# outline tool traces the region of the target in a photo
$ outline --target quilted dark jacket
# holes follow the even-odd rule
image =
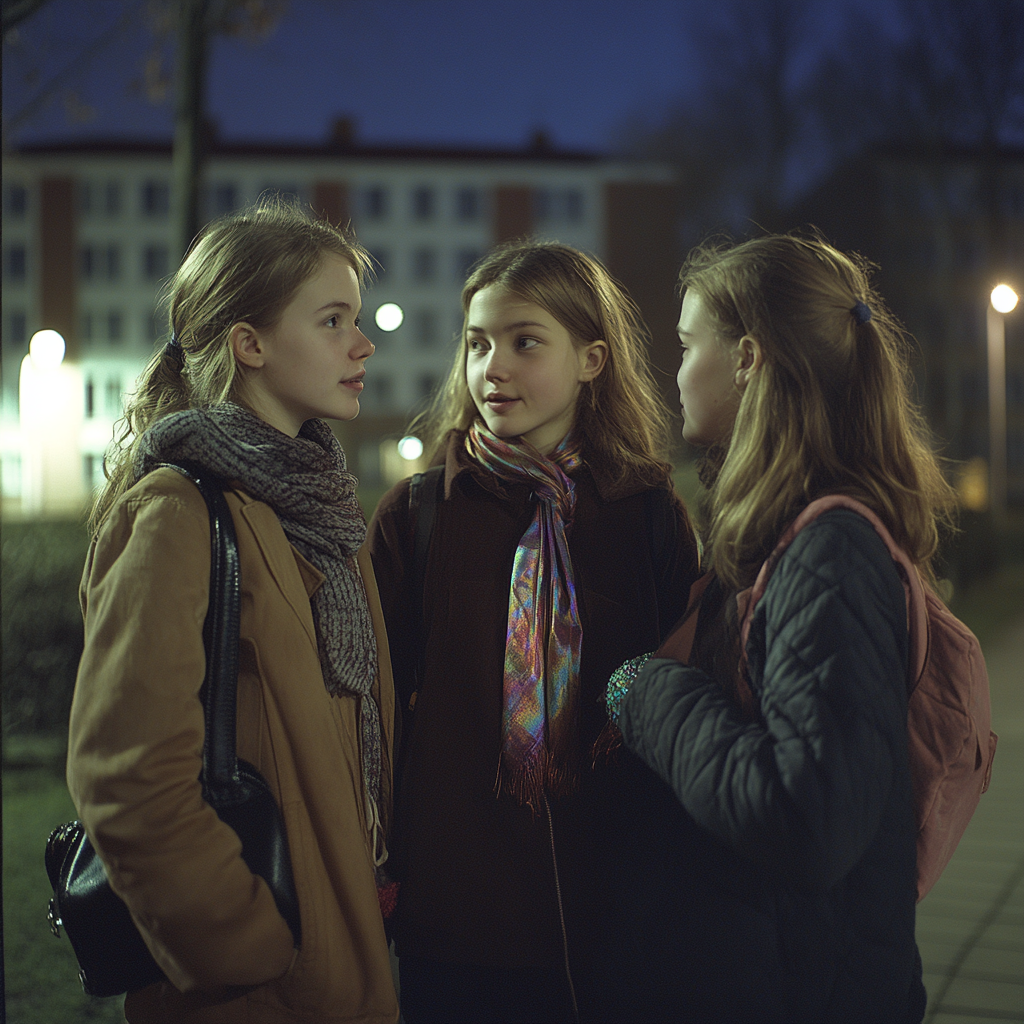
[[[847,510],[826,513],[800,533],[780,561],[753,618],[747,647],[752,689],[762,720],[747,721],[706,672],[667,659],[651,660],[624,701],[620,723],[626,745],[639,759],[626,769],[636,775],[649,766],[645,816],[661,815],[636,852],[651,866],[650,891],[639,894],[632,908],[616,907],[624,925],[659,947],[658,960],[626,999],[634,1004],[629,1020],[920,1022],[926,1009],[920,958],[915,944],[916,840],[907,752],[906,674],[908,643],[904,592],[893,562],[869,522]],[[621,982],[629,984],[628,952]]]

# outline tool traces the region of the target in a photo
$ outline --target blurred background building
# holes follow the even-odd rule
[[[447,374],[462,321],[460,294],[469,268],[497,242],[528,236],[556,239],[599,255],[636,298],[658,340],[659,362],[673,370],[676,185],[669,164],[555,151],[540,132],[524,150],[359,146],[348,121],[341,119],[324,145],[216,144],[207,153],[200,199],[201,221],[231,212],[269,194],[291,197],[337,224],[351,223],[378,266],[365,300],[363,327],[377,348],[367,374],[359,419],[338,426],[355,471],[368,486],[393,482],[413,469],[398,457],[395,443]],[[5,513],[53,511],[82,500],[103,481],[103,459],[126,393],[169,330],[161,292],[176,264],[171,207],[171,146],[148,142],[93,142],[28,146],[4,157],[2,451]],[[76,367],[80,389],[80,422],[64,429],[63,478],[52,477],[41,491],[30,483],[38,475],[24,429],[22,365],[32,334],[44,328],[59,331],[66,343],[65,373]]]

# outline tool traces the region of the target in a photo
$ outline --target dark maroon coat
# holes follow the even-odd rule
[[[468,458],[457,433],[448,445],[443,499],[438,504],[422,597],[427,670],[403,744],[392,866],[403,882],[395,927],[398,953],[456,964],[509,967],[559,967],[563,958],[548,819],[494,792],[499,755],[503,665],[511,568],[517,544],[534,516],[534,502],[527,484],[506,484]],[[589,753],[606,719],[601,698],[610,673],[629,657],[654,650],[679,617],[698,568],[696,543],[685,509],[669,484],[654,489],[638,484],[617,489],[585,465],[575,472],[576,514],[568,535],[583,631],[580,712],[580,792],[550,804],[574,973],[586,974],[597,954],[602,902],[600,857],[610,841],[602,805],[608,793]],[[412,527],[407,479],[383,496],[370,527],[371,552],[389,634],[397,692],[410,691],[418,658],[415,637]]]

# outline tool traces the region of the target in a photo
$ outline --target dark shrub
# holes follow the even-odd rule
[[[83,645],[83,628],[77,593],[88,545],[88,535],[82,523],[62,521],[28,523],[3,523],[2,541],[2,660],[4,733],[65,732],[77,668]]]

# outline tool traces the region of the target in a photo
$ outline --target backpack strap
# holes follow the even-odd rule
[[[929,644],[929,630],[926,595],[919,572],[906,553],[896,543],[888,530],[876,514],[864,504],[849,496],[836,494],[823,497],[811,502],[784,531],[771,555],[762,566],[752,587],[737,594],[738,615],[741,623],[741,668],[746,671],[746,648],[751,623],[756,606],[766,590],[770,578],[779,560],[800,531],[824,513],[836,508],[845,508],[857,513],[869,521],[885,544],[900,573],[906,595],[910,646],[908,663],[909,693],[915,688],[923,673],[927,660]]]

